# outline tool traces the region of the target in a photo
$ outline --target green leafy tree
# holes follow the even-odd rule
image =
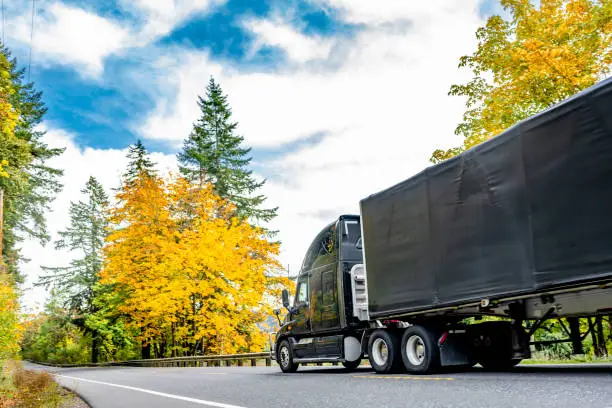
[[[114,285],[104,285],[99,283],[94,287],[95,296],[93,303],[95,312],[87,315],[85,318],[85,324],[91,331],[96,333],[97,345],[99,356],[103,361],[123,361],[138,358],[140,354],[135,338],[138,334],[138,331],[128,328],[126,323],[128,319],[126,315],[119,310],[125,299],[123,293],[116,293],[114,290]]]
[[[90,334],[85,332],[75,324],[69,311],[62,307],[62,300],[58,297],[56,289],[52,289],[50,298],[46,304],[44,312],[30,318],[25,321],[25,333],[21,342],[22,356],[27,359],[44,362],[67,364],[76,364],[88,362],[91,341]]]
[[[87,316],[97,311],[93,301],[96,295],[95,289],[103,263],[103,256],[102,251],[107,233],[108,222],[107,215],[108,197],[99,183],[94,177],[90,177],[85,186],[81,192],[86,195],[87,200],[69,204],[70,224],[65,231],[59,232],[60,238],[55,245],[56,249],[65,249],[78,252],[80,256],[72,261],[69,266],[61,267],[43,267],[49,274],[42,276],[37,285],[52,286],[61,293],[60,297],[65,308],[72,312],[75,324],[91,332],[92,342],[91,350],[93,362],[97,362],[98,355],[97,340],[97,332],[85,324]]]
[[[194,126],[192,131],[184,143],[183,150],[178,154],[179,169],[186,178],[201,185],[207,182],[214,184],[216,194],[236,205],[236,213],[240,218],[268,222],[276,216],[277,208],[267,209],[260,208],[266,198],[256,192],[266,183],[256,181],[249,169],[251,148],[246,148],[242,146],[244,140],[242,136],[236,134],[237,123],[232,121],[232,112],[227,99],[218,83],[212,77],[207,87],[205,97],[199,97],[198,102],[201,112],[201,116]]]
[[[18,115],[10,138],[3,136],[0,142],[0,162],[4,162],[3,171],[9,177],[1,177],[0,183],[3,194],[3,227],[2,242],[3,258],[18,282],[22,280],[17,269],[17,262],[22,259],[16,245],[25,238],[33,238],[45,245],[49,240],[45,217],[51,203],[61,188],[58,178],[62,175],[62,171],[48,165],[49,160],[60,155],[64,149],[49,148],[43,141],[44,132],[37,128],[47,110],[42,100],[42,93],[35,90],[34,84],[24,82],[24,69],[18,69],[17,62],[6,47],[0,47],[4,71],[8,71],[8,95],[4,95],[6,101]],[[3,73],[3,79],[6,83],[7,77]]]

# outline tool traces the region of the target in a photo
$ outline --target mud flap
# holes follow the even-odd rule
[[[446,336],[443,335],[438,342],[440,349],[440,362],[442,366],[460,366],[473,364],[469,357],[469,351],[468,338],[464,331],[457,331],[453,332],[449,332]]]

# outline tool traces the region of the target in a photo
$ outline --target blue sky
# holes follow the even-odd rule
[[[31,76],[49,108],[44,124],[49,144],[68,149],[56,164],[65,169],[64,189],[48,218],[54,234],[66,225],[68,203],[79,198],[79,191],[89,174],[98,177],[110,191],[117,185],[127,146],[141,137],[160,166],[170,171],[175,167],[175,155],[198,115],[196,100],[212,74],[229,97],[240,132],[253,150],[253,167],[257,175],[269,179],[264,191],[271,206],[281,207],[275,226],[283,242],[281,261],[296,269],[313,234],[335,213],[357,212],[359,199],[406,178],[427,166],[431,150],[460,143],[453,132],[463,113],[463,101],[447,96],[449,85],[469,79],[470,74],[457,68],[458,57],[475,51],[475,30],[492,14],[501,11],[496,0],[130,0],[37,0]],[[30,47],[31,2],[6,2],[6,43],[22,65],[27,64]],[[26,241],[23,252],[38,255],[25,268],[31,282],[39,272],[39,266],[65,263],[72,255]],[[33,291],[32,299],[45,297]]]

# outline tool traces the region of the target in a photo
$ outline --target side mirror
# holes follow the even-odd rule
[[[282,326],[282,322],[280,318],[280,309],[274,309],[273,313],[276,315],[279,325],[280,326]]]
[[[283,289],[282,294],[282,303],[285,308],[288,308],[289,306],[289,294],[287,290],[285,289]]]

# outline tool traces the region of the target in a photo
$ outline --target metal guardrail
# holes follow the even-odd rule
[[[269,352],[264,352],[260,353],[252,353],[238,354],[199,356],[191,356],[168,358],[137,360],[125,361],[120,365],[150,367],[192,367],[233,366],[244,366],[246,361],[251,366],[256,366],[258,361],[265,360],[265,366],[271,366],[271,357]]]
[[[93,367],[116,366],[156,367],[198,367],[241,366],[249,365],[256,366],[258,361],[264,360],[266,366],[271,366],[271,352],[262,352],[260,353],[230,354],[224,355],[189,356],[179,357],[120,361],[115,362],[70,364],[58,364],[28,360],[32,363],[48,366],[65,368],[76,367]]]

